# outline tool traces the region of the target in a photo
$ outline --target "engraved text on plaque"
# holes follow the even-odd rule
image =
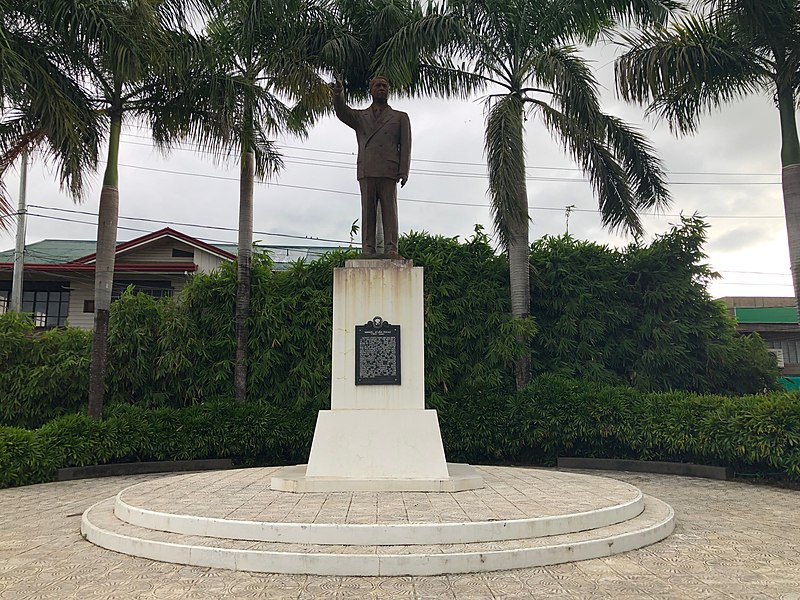
[[[356,345],[355,368],[355,385],[400,385],[400,326],[390,324],[377,315],[364,325],[355,326]]]

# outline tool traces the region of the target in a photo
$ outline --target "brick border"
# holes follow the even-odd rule
[[[734,475],[733,468],[727,467],[682,463],[620,459],[582,458],[577,457],[558,457],[556,465],[560,468],[609,470],[656,473],[705,478],[719,480],[732,480]]]
[[[63,468],[57,471],[56,481],[62,481],[113,476],[170,472],[176,472],[229,469],[234,467],[231,459],[200,459],[198,460],[162,461],[122,463]]]

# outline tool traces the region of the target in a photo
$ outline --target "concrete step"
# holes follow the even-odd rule
[[[439,492],[357,492],[289,493],[270,489],[268,483],[274,476],[274,469],[247,469],[214,474],[200,473],[159,479],[131,486],[118,494],[114,511],[118,518],[133,525],[181,534],[270,542],[357,545],[447,544],[505,540],[555,535],[603,527],[631,519],[644,511],[643,495],[635,486],[608,478],[513,467],[478,467],[486,485],[483,489],[453,493]]]
[[[451,544],[408,545],[346,544],[302,544],[287,542],[227,539],[154,530],[124,522],[114,515],[116,496],[102,501],[85,512],[81,525],[82,536],[96,545],[129,555],[161,561],[188,565],[270,573],[358,576],[428,575],[494,571],[548,565],[607,556],[647,546],[667,537],[674,529],[674,514],[670,506],[652,497],[643,496],[644,510],[636,516],[625,521],[584,531],[531,538]]]
[[[331,523],[273,522],[216,518],[155,511],[129,504],[121,493],[115,498],[114,513],[121,521],[144,528],[188,535],[241,540],[303,544],[340,545],[406,545],[451,544],[526,539],[570,533],[599,528],[630,520],[644,511],[644,498],[640,491],[634,498],[622,503],[579,513],[521,519],[432,523],[339,524]]]

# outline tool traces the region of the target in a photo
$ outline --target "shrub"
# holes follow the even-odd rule
[[[600,382],[629,384],[644,390],[664,391],[674,389],[707,393],[750,394],[777,388],[777,366],[759,336],[739,336],[725,306],[710,299],[706,285],[715,275],[702,263],[706,226],[699,218],[691,217],[647,246],[634,244],[622,251],[565,236],[543,238],[533,244],[531,253],[532,281],[532,312],[540,329],[534,341],[534,363],[538,373],[557,373],[585,378]]]
[[[510,445],[507,456],[520,460],[552,465],[558,455],[694,462],[731,466],[740,472],[759,471],[776,471],[787,478],[800,479],[800,470],[797,458],[800,453],[800,394],[784,392],[745,396],[699,395],[686,392],[641,392],[629,387],[608,385],[569,379],[554,375],[544,375],[535,379],[529,387],[509,399],[507,407]]]
[[[308,457],[316,415],[300,414],[272,407],[226,403],[210,403],[182,409],[161,408],[153,409],[119,405],[108,409],[104,420],[98,421],[81,414],[68,415],[54,419],[38,430],[0,427],[0,487],[52,481],[58,468],[124,462],[229,458],[240,464],[288,464],[302,462]]]
[[[774,360],[758,337],[740,337],[723,307],[710,299],[704,285],[712,275],[701,262],[705,225],[697,219],[689,219],[648,246],[634,245],[620,251],[567,237],[542,239],[531,250],[533,316],[524,320],[510,318],[507,260],[496,254],[480,227],[467,242],[415,232],[400,239],[401,252],[425,269],[425,357],[427,398],[444,410],[478,394],[506,396],[514,389],[513,362],[521,354],[532,351],[537,373],[556,373],[604,383],[627,384],[648,391],[686,390],[701,393],[751,393],[774,387],[777,373]],[[131,404],[142,407],[180,408],[233,398],[235,265],[229,263],[212,273],[195,275],[178,298],[157,299],[127,292],[112,306],[109,331],[108,404]],[[248,401],[312,414],[330,403],[333,270],[355,255],[352,251],[337,251],[309,264],[300,260],[286,272],[272,273],[270,258],[260,255],[253,260],[249,350]],[[88,385],[90,334],[70,328],[35,334],[28,319],[12,314],[0,315],[0,424],[34,428],[57,416],[82,410]]]
[[[684,392],[656,393],[550,375],[538,376],[524,391],[508,396],[486,388],[464,396],[434,392],[430,405],[437,409],[448,460],[481,463],[512,462],[552,466],[559,455],[680,461],[733,466],[739,473],[773,473],[788,479],[800,480],[800,394],[783,392],[739,397],[700,395]],[[152,409],[121,405],[108,407],[103,422],[80,415],[61,416],[35,431],[0,426],[0,488],[52,480],[57,468],[130,461],[231,458],[241,465],[294,464],[307,460],[316,416],[315,412],[252,404],[242,405],[231,402],[201,404],[181,409],[166,408]]]
[[[11,312],[0,316],[0,424],[21,427],[34,428],[59,415],[78,411],[85,403],[88,384],[89,350],[91,338],[90,332],[71,328],[34,333],[32,321],[26,316]]]

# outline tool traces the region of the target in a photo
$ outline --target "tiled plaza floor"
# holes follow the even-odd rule
[[[778,598],[800,600],[800,492],[738,483],[658,475],[611,472],[591,472],[630,483],[673,506],[677,523],[674,534],[664,541],[644,549],[608,558],[554,566],[483,574],[430,577],[332,577],[268,575],[181,566],[128,557],[98,548],[84,541],[79,534],[80,516],[84,509],[134,483],[165,476],[134,476],[56,483],[0,490],[0,599],[100,599],[327,598],[608,598],[623,599]]]

